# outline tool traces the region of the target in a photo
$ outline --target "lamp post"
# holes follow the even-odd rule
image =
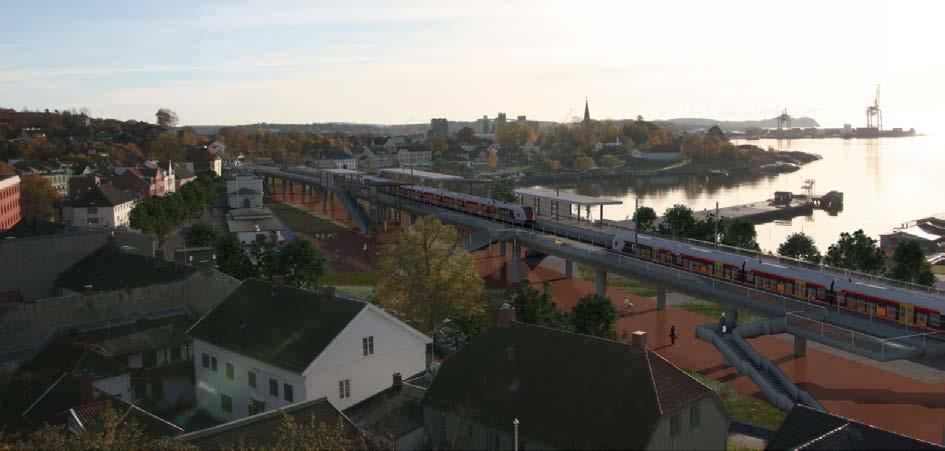
[[[514,441],[513,445],[515,451],[518,451],[519,444],[518,437],[518,431],[519,421],[516,417],[514,420],[513,418],[514,436]]]

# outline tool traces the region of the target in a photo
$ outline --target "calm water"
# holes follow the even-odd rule
[[[765,250],[774,250],[791,232],[802,231],[813,236],[822,252],[844,232],[861,228],[876,239],[904,222],[945,211],[945,139],[941,136],[918,136],[920,137],[864,140],[822,139],[816,140],[765,140],[748,142],[764,148],[770,146],[784,150],[794,150],[820,154],[824,159],[803,166],[801,170],[793,173],[772,175],[750,180],[736,180],[732,178],[676,177],[671,176],[618,179],[582,183],[569,191],[581,194],[618,198],[624,201],[623,205],[605,207],[604,216],[609,219],[624,219],[632,213],[635,198],[639,196],[641,205],[652,207],[660,214],[668,207],[680,202],[695,210],[713,209],[717,200],[722,207],[770,199],[775,191],[803,192],[801,187],[806,179],[815,179],[815,195],[837,190],[844,193],[844,210],[835,216],[816,209],[812,217],[795,217],[790,224],[769,223],[756,226],[760,246]]]

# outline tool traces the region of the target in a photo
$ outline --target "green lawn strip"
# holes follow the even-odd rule
[[[932,272],[935,274],[945,275],[945,265],[932,265],[931,268]]]
[[[621,276],[613,274],[607,274],[607,281],[608,287],[618,289],[636,295],[644,297],[651,297],[656,296],[657,292],[656,287],[646,284]],[[589,281],[595,281],[596,276],[596,272],[594,268],[590,266],[582,264],[577,264],[581,279]]]
[[[367,299],[374,293],[375,287],[373,286],[349,286],[339,285],[335,287],[337,292],[351,296],[363,299]]]
[[[323,275],[320,281],[322,285],[331,286],[363,286],[373,288],[376,286],[381,276],[380,270],[366,270],[364,271],[330,272]]]
[[[270,209],[281,221],[293,231],[309,234],[317,233],[350,231],[349,228],[338,222],[313,212],[301,209],[288,204],[278,203],[266,203],[265,207]]]
[[[727,309],[719,304],[714,303],[697,299],[692,300],[681,304],[676,305],[676,307],[714,319],[720,318],[722,313]],[[745,324],[760,320],[765,318],[740,309],[738,313],[738,322]]]
[[[787,414],[770,404],[697,372],[687,369],[683,370],[710,388],[718,394],[728,413],[732,419],[751,424],[771,430],[777,430]]]

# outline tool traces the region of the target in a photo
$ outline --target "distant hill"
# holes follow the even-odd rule
[[[772,129],[777,128],[778,122],[777,117],[769,119],[751,121],[722,121],[704,118],[679,118],[671,119],[664,121],[672,124],[676,127],[682,129],[706,129],[711,127],[716,124],[725,131],[742,131],[753,128],[768,128]],[[792,118],[792,127],[799,128],[819,127],[819,123],[815,119],[808,117]]]

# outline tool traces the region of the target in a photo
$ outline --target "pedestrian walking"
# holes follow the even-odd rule
[[[671,340],[671,344],[674,345],[677,338],[676,326],[672,325],[671,327],[669,336]]]
[[[719,322],[719,327],[722,334],[724,334],[726,330],[725,321],[725,313],[723,312],[722,311]]]
[[[363,246],[363,247],[362,251],[366,253],[368,250],[368,246],[366,242]]]

